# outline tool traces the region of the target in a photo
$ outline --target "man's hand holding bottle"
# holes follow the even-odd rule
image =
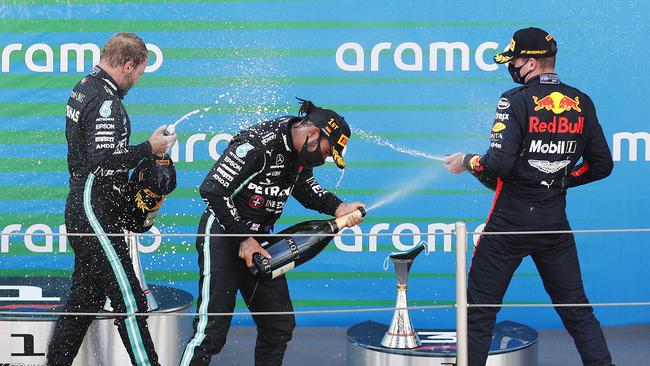
[[[255,238],[249,237],[240,243],[239,251],[238,253],[240,258],[246,261],[246,266],[250,268],[254,266],[252,257],[256,253],[260,253],[264,257],[271,260],[271,255],[263,248]]]
[[[340,217],[355,211],[361,208],[365,209],[365,204],[354,201],[356,202],[345,203],[341,203],[337,208],[335,212],[335,217]],[[357,225],[363,221],[365,217],[360,214],[358,215],[350,215],[346,222],[346,227],[352,227]]]
[[[156,155],[162,154],[166,152],[170,148],[174,145],[177,139],[177,134],[168,135],[164,135],[163,132],[165,129],[164,125],[156,129],[149,139],[149,143],[151,144],[152,153]]]

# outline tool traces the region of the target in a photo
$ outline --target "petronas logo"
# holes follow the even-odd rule
[[[106,118],[110,117],[111,113],[111,108],[113,101],[111,100],[107,100],[105,101],[104,101],[101,107],[99,112],[102,117]]]
[[[243,158],[247,155],[248,151],[253,149],[253,147],[250,143],[246,143],[242,145],[241,145],[236,148],[236,155],[241,158]]]

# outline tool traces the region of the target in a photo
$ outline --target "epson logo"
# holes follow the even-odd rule
[[[613,161],[621,161],[622,153],[622,147],[623,141],[627,141],[628,151],[628,161],[637,161],[638,153],[639,149],[638,144],[639,139],[643,142],[645,152],[644,157],[644,161],[650,161],[650,133],[644,132],[638,132],[634,133],[628,132],[621,132],[613,134]]]
[[[13,43],[7,45],[2,48],[1,57],[1,73],[9,73],[11,70],[11,58],[12,54],[21,55],[28,70],[39,73],[55,73],[54,54],[56,48],[44,43],[38,43],[30,45],[23,51],[24,45],[21,43]],[[86,53],[90,52],[92,59],[92,65],[98,65],[100,58],[100,47],[92,43],[77,44],[79,43],[66,43],[58,46],[59,58],[60,59],[58,72],[69,72],[69,62],[70,54],[74,53],[76,61],[76,72],[85,72]],[[156,57],[150,57],[148,61],[154,60],[153,64],[149,64],[145,69],[145,73],[150,73],[159,69],[163,62],[163,54],[161,49],[153,44],[149,43],[145,46]]]
[[[380,56],[387,54],[393,54],[393,65],[400,70],[419,72],[425,69],[424,63],[428,61],[427,71],[439,71],[439,55],[444,55],[444,71],[454,71],[455,63],[455,57],[460,56],[461,71],[470,71],[470,48],[468,44],[463,42],[433,42],[423,46],[414,42],[408,42],[397,44],[393,49],[393,42],[382,42],[372,46],[369,53],[370,71],[376,72],[388,65],[380,65]],[[336,64],[342,71],[362,72],[367,70],[367,51],[361,44],[354,42],[346,42],[338,47],[336,54]],[[491,61],[486,62],[484,53],[488,50],[495,50],[499,48],[499,43],[490,41],[479,44],[474,55],[474,64],[483,71],[494,71],[498,69],[498,65]],[[429,51],[428,60],[424,61],[423,48]]]
[[[532,140],[530,145],[529,152],[533,153],[554,154],[568,154],[575,153],[577,144],[576,145],[576,141],[561,141],[544,143],[542,140]]]

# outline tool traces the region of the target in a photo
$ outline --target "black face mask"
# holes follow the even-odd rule
[[[529,72],[522,76],[520,72],[523,67],[528,61],[528,59],[526,62],[519,67],[514,67],[512,63],[508,63],[508,70],[514,82],[520,84],[525,84],[525,80],[527,76],[533,70],[529,70]]]
[[[320,148],[320,136],[319,136],[316,150],[312,152],[308,151],[308,136],[305,140],[305,142],[302,147],[298,154],[298,165],[302,166],[308,169],[319,166],[323,165],[325,163],[325,159],[322,154]]]

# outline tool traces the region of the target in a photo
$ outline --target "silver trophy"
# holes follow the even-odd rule
[[[381,341],[381,345],[387,348],[408,349],[416,348],[420,346],[421,342],[413,326],[408,312],[407,291],[408,274],[414,258],[425,248],[425,243],[420,243],[408,251],[392,253],[389,257],[394,266],[397,273],[397,290],[396,309],[392,321],[388,330]]]
[[[137,234],[124,229],[125,238],[128,248],[135,274],[146,297],[147,303],[147,311],[150,312],[158,309],[158,304],[148,287],[146,282],[141,263],[138,247]],[[104,308],[104,310],[113,312],[110,299],[107,296]]]

